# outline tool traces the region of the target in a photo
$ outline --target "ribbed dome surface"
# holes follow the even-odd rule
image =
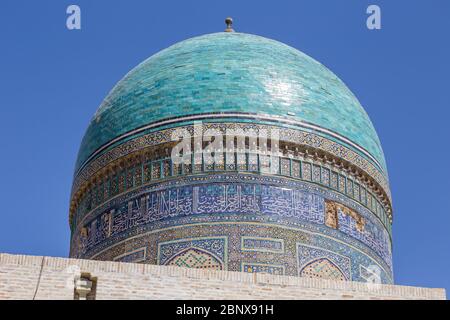
[[[258,36],[239,33],[215,33],[182,41],[152,56],[130,72],[116,85],[101,105],[91,122],[83,139],[76,166],[77,171],[98,150],[112,142],[120,143],[123,135],[131,133],[150,124],[173,118],[204,114],[229,113],[229,117],[237,113],[264,115],[265,119],[253,120],[263,122],[270,118],[279,120],[279,125],[288,126],[292,123],[304,124],[306,129],[316,131],[320,134],[348,146],[376,165],[386,176],[385,161],[378,137],[368,116],[356,98],[341,80],[323,65],[297,50],[282,43]]]

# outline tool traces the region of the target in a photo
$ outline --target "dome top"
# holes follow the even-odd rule
[[[103,102],[91,121],[83,139],[76,165],[76,172],[90,159],[100,155],[110,147],[152,129],[148,126],[157,124],[174,126],[177,122],[168,120],[176,118],[186,123],[188,116],[206,114],[220,114],[232,118],[239,114],[254,114],[257,122],[277,121],[280,126],[301,125],[307,130],[312,131],[343,144],[357,152],[371,162],[387,177],[386,168],[382,149],[376,132],[368,116],[354,95],[338,77],[317,61],[297,50],[282,43],[258,36],[233,32],[222,32],[192,38],[178,43],[150,57],[130,72],[116,85]]]

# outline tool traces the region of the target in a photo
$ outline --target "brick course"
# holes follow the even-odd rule
[[[442,299],[446,299],[445,290],[391,285],[370,285],[365,283],[336,281],[264,274],[190,269],[168,266],[59,258],[4,254],[0,254],[0,299],[58,299],[69,300],[74,298],[74,278],[77,273],[87,273],[97,279],[96,300],[113,299],[281,299]]]

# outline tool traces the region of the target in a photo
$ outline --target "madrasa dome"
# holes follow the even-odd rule
[[[235,32],[224,32],[205,35],[180,42],[150,57],[128,73],[110,92],[93,117],[83,138],[77,159],[70,202],[71,257],[77,258],[247,272],[260,272],[283,275],[365,282],[375,272],[382,283],[393,284],[391,231],[392,219],[391,199],[384,155],[376,132],[368,116],[354,95],[338,77],[316,60],[285,44],[259,36]],[[174,161],[174,151],[181,141],[188,141],[182,161]],[[206,156],[215,141],[216,147],[210,157]],[[226,142],[218,143],[220,133]],[[184,138],[175,139],[181,131]]]

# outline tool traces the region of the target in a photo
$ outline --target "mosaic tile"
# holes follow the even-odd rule
[[[275,265],[262,264],[248,263],[243,263],[242,266],[242,270],[243,272],[252,273],[266,273],[276,275],[284,275],[284,268],[283,266]]]
[[[383,151],[370,119],[356,98],[340,79],[321,64],[297,50],[278,42],[257,36],[237,33],[218,33],[189,39],[157,53],[128,73],[111,91],[93,117],[82,141],[76,165],[70,203],[71,257],[144,263],[216,270],[226,270],[340,280],[367,281],[372,271],[377,269],[381,283],[392,283],[392,213],[390,189]],[[194,148],[184,163],[173,163],[169,157],[174,142],[171,135],[179,128],[198,138],[210,129],[223,133],[229,129],[238,129],[243,133],[278,132],[277,157],[264,157],[251,138],[243,142],[236,152],[215,152],[212,159],[198,151],[203,142],[192,141]],[[200,120],[205,125],[200,129],[193,124]]]
[[[318,62],[297,50],[279,42],[254,35],[238,33],[216,33],[189,39],[176,44],[154,55],[135,68],[122,79],[105,99],[92,120],[83,139],[77,166],[86,160],[89,155],[99,147],[119,136],[139,127],[164,119],[202,113],[233,111],[248,113],[266,114],[315,124],[346,137],[368,151],[385,167],[383,154],[378,137],[367,115],[356,98],[339,78]],[[324,94],[324,87],[329,94]]]

